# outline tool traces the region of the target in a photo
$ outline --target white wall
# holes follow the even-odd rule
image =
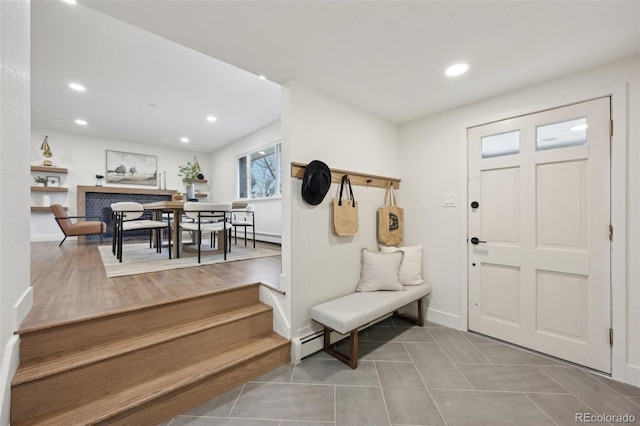
[[[210,179],[210,199],[214,201],[237,200],[236,158],[262,147],[281,141],[282,135],[281,122],[279,120],[258,130],[215,151],[211,154],[208,168]],[[256,239],[272,242],[281,242],[281,198],[249,200],[249,202],[255,205]],[[283,164],[283,174],[287,169],[287,165]]]
[[[106,149],[157,156],[159,176],[166,171],[166,188],[186,192],[186,187],[178,173],[179,166],[192,161],[195,154],[204,171],[205,179],[209,179],[209,172],[206,168],[207,155],[190,152],[183,149],[170,149],[123,141],[106,139],[36,129],[32,129],[29,157],[32,165],[42,165],[43,159],[40,148],[46,134],[53,154],[51,158],[54,166],[69,169],[68,175],[61,175],[61,185],[69,189],[68,193],[31,193],[32,205],[47,205],[51,203],[59,203],[69,207],[69,215],[77,215],[77,185],[96,185],[96,174],[106,175]],[[63,235],[50,213],[31,213],[31,241],[61,240]],[[139,185],[112,185],[120,187],[145,188]],[[207,184],[198,190],[208,191]],[[33,172],[33,176],[46,174],[39,172]],[[104,187],[112,186],[103,180]],[[148,189],[158,189],[158,186],[150,187]],[[30,177],[30,185],[34,182]]]
[[[31,106],[30,101],[30,5],[28,1],[1,1],[0,7],[0,201],[0,425],[9,424],[10,399],[10,382],[18,364],[19,339],[13,334],[32,305],[32,294],[30,284],[30,246],[26,236],[29,232],[29,201],[24,195],[30,186],[29,167],[29,150]]]
[[[359,277],[361,249],[365,247],[376,251],[376,210],[383,203],[384,189],[356,186],[353,191],[359,204],[359,233],[352,237],[338,237],[331,234],[330,213],[331,198],[335,197],[337,185],[333,185],[323,202],[316,206],[308,205],[301,197],[301,180],[292,178],[289,167],[285,175],[288,179],[283,201],[284,216],[283,228],[290,227],[283,232],[283,272],[290,279],[292,311],[292,332],[295,346],[300,344],[299,339],[321,328],[310,320],[310,308],[316,304],[354,291]],[[287,86],[288,92],[283,103],[284,156],[288,161],[307,163],[317,159],[326,163],[329,167],[397,178],[399,173],[397,140],[398,134],[396,125],[350,105],[304,86],[297,82],[290,82]],[[286,255],[290,251],[290,265]],[[294,352],[294,361],[300,355]]]
[[[610,94],[614,91],[613,106],[615,125],[612,173],[615,186],[617,180],[626,187],[613,186],[613,220],[619,231],[626,229],[626,238],[618,232],[618,239],[614,238],[614,283],[614,378],[640,386],[640,267],[638,260],[640,256],[640,126],[639,122],[640,58],[634,57],[485,101],[428,117],[400,126],[400,161],[404,210],[417,213],[405,218],[405,232],[409,239],[425,243],[424,262],[425,279],[434,287],[428,315],[429,319],[462,329],[466,327],[466,259],[466,127],[529,112]],[[458,205],[454,208],[441,207],[443,193],[457,194]],[[622,314],[622,320],[615,319]]]

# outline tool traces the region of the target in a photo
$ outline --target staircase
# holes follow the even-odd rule
[[[290,342],[272,330],[272,307],[259,302],[259,283],[218,291],[141,308],[96,316],[53,326],[19,330],[21,341],[21,362],[12,382],[11,426],[28,425],[155,425],[215,397],[290,361]]]

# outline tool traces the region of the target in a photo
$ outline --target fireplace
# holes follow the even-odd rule
[[[136,188],[101,187],[91,186],[77,186],[77,207],[79,216],[89,216],[100,218],[108,224],[107,233],[103,236],[107,239],[112,238],[111,208],[111,204],[116,202],[131,201],[137,202],[142,204],[160,201],[171,200],[172,196],[176,191],[170,190],[164,190]],[[90,241],[99,240],[100,235],[84,237]],[[142,231],[141,236],[148,236],[148,231]]]

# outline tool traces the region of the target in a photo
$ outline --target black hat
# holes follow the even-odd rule
[[[328,166],[324,162],[317,160],[312,160],[307,166],[304,173],[302,185],[302,197],[308,204],[317,205],[322,202],[331,185],[331,172]]]

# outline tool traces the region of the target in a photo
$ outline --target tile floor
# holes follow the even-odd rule
[[[640,424],[640,388],[632,387],[558,361],[473,334],[461,332],[429,323],[424,328],[416,327],[395,319],[389,319],[360,332],[360,365],[355,371],[321,351],[304,359],[297,365],[287,365],[165,422],[164,426],[192,425],[243,426],[399,425],[474,426],[576,425],[581,423],[612,424]],[[604,422],[598,415],[608,415]]]

